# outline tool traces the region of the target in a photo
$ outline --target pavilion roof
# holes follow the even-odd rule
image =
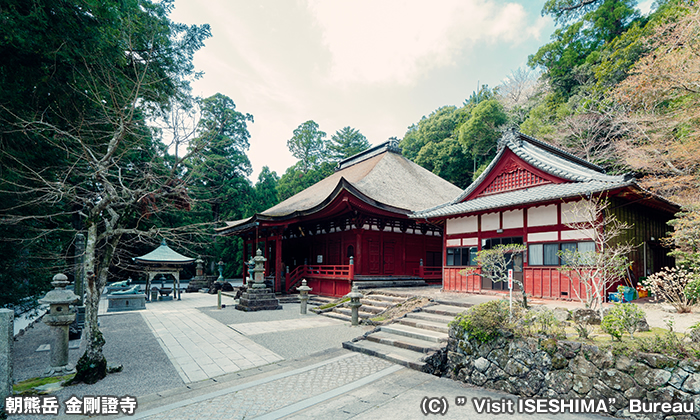
[[[138,263],[149,264],[156,264],[173,265],[188,264],[194,262],[196,259],[184,256],[176,252],[169,247],[164,240],[163,240],[158,248],[142,256],[133,258],[134,261]]]

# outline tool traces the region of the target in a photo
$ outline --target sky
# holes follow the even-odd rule
[[[255,121],[248,126],[251,137],[248,155],[254,171],[250,178],[254,183],[263,166],[268,166],[280,176],[296,161],[285,145],[296,127],[313,119],[329,137],[345,125],[358,129],[375,146],[393,137],[403,138],[407,128],[440,107],[448,105],[460,106],[479,85],[498,86],[513,71],[526,65],[527,57],[548,41],[555,27],[551,19],[539,15],[543,1],[451,0],[426,1],[418,0],[175,0],[175,9],[170,17],[175,22],[211,25],[212,36],[194,58],[195,69],[205,75],[193,83],[193,93],[204,98],[222,92],[234,101],[239,112],[252,114]]]

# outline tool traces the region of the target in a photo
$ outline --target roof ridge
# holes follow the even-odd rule
[[[402,151],[398,144],[398,142],[394,140],[389,140],[379,145],[375,146],[340,161],[335,170],[339,171],[346,168],[366,160],[370,158],[385,152],[390,152],[402,155]]]

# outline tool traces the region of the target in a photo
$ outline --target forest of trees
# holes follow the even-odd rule
[[[168,20],[174,0],[128,0],[113,8],[107,1],[7,0],[0,9],[0,179],[0,307],[41,297],[55,272],[76,273],[74,249],[77,232],[87,237],[85,270],[92,272],[93,290],[132,269],[131,257],[150,251],[163,237],[179,252],[226,263],[226,277],[240,276],[241,240],[213,236],[213,229],[223,221],[245,218],[270,207],[330,175],[340,161],[371,146],[358,128],[347,126],[328,136],[313,119],[302,123],[291,133],[286,145],[298,162],[279,175],[265,166],[254,183],[248,179],[253,170],[247,155],[254,116],[238,111],[234,99],[220,93],[207,98],[193,98],[189,85],[198,75],[191,60],[210,35],[209,26],[183,25]],[[527,69],[516,69],[497,87],[484,86],[467,96],[462,106],[444,105],[410,126],[399,143],[406,157],[464,189],[493,159],[501,133],[511,126],[604,167],[610,172],[636,172],[643,186],[686,207],[675,227],[697,233],[700,172],[700,11],[693,0],[658,0],[649,15],[640,14],[636,0],[545,0],[542,13],[553,18],[557,26],[549,42],[530,55]],[[697,252],[697,245],[678,232],[673,240],[690,255]]]

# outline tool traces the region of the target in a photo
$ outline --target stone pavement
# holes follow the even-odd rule
[[[165,301],[149,303],[146,310],[140,311],[166,354],[185,383],[189,383],[280,361],[282,357],[199,311],[197,307],[210,306],[216,297],[211,295],[194,293],[188,295],[182,300]]]

